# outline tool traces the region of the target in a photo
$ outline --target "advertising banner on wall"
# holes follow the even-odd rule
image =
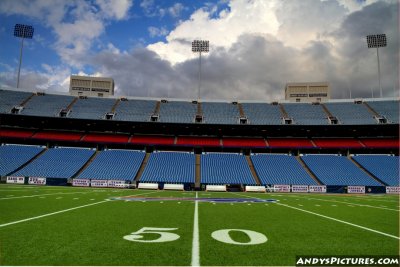
[[[274,185],[274,192],[290,192],[290,185]]]
[[[107,180],[91,180],[91,187],[107,187],[108,185]]]
[[[312,193],[326,193],[326,187],[325,185],[321,186],[311,185],[309,187],[309,192]]]
[[[108,187],[119,188],[126,188],[130,185],[128,184],[123,180],[108,180]]]
[[[386,189],[386,193],[389,194],[400,194],[400,186],[387,186]]]
[[[306,185],[292,185],[292,192],[301,193],[307,193],[308,191],[308,186]]]
[[[7,177],[6,183],[19,184],[24,184],[25,177],[24,179],[24,177],[8,176]]]
[[[38,185],[45,185],[46,183],[46,178],[42,177],[29,177],[28,182],[29,184]]]
[[[73,186],[88,187],[90,186],[90,180],[88,179],[73,179]]]
[[[348,186],[347,194],[348,193],[361,194],[365,194],[365,186]]]

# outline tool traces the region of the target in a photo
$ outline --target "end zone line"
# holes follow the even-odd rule
[[[199,239],[199,235],[198,216],[198,204],[197,197],[198,199],[198,194],[196,191],[196,196],[194,214],[193,234],[192,251],[192,257],[191,266],[200,266],[200,256]]]
[[[315,215],[320,217],[338,222],[345,224],[362,229],[376,233],[386,236],[396,239],[400,240],[400,237],[393,235],[389,234],[379,231],[369,228],[355,224],[345,221],[331,217],[327,216],[317,213],[299,208],[284,204],[280,203],[275,203],[275,204],[286,207],[301,211],[307,213]]]
[[[112,201],[107,199],[102,201],[88,204],[75,207],[67,209],[54,212],[41,215],[33,217],[20,220],[3,224],[0,225],[0,228],[24,222],[42,218],[58,214],[74,210],[86,207],[104,203],[107,202],[112,202]],[[151,192],[147,193],[137,194],[138,195],[142,195],[156,193],[158,192]]]

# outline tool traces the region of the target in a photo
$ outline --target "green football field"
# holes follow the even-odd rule
[[[246,266],[294,265],[297,255],[399,255],[399,195],[339,195],[267,193],[227,193],[152,191],[125,189],[110,189],[25,186],[1,184],[0,189],[0,265],[138,265],[161,266],[169,265],[188,266],[192,265],[213,266],[239,265]]]

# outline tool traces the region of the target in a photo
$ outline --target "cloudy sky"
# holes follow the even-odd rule
[[[20,40],[12,35],[16,23],[32,25],[35,29],[33,40],[25,41],[20,87],[48,92],[68,92],[70,74],[113,77],[116,84],[116,94],[120,96],[143,96],[193,99],[197,97],[198,77],[198,54],[191,53],[191,42],[195,39],[210,40],[210,52],[202,56],[202,80],[201,95],[202,99],[251,100],[268,101],[282,99],[284,86],[288,82],[326,81],[331,84],[333,98],[366,97],[379,96],[376,49],[367,49],[365,35],[384,33],[388,36],[388,46],[379,50],[383,93],[384,97],[399,96],[399,4],[397,0],[213,0],[206,1],[184,0],[0,0],[0,87],[15,87],[19,56]]]

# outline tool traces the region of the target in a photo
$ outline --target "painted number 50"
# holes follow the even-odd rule
[[[180,238],[180,236],[179,235],[174,233],[166,232],[164,231],[171,231],[179,229],[177,228],[158,228],[148,227],[144,227],[139,230],[123,237],[125,239],[130,241],[148,243],[152,243],[167,242],[174,241]],[[158,234],[159,236],[158,238],[154,239],[143,239],[145,234]]]

